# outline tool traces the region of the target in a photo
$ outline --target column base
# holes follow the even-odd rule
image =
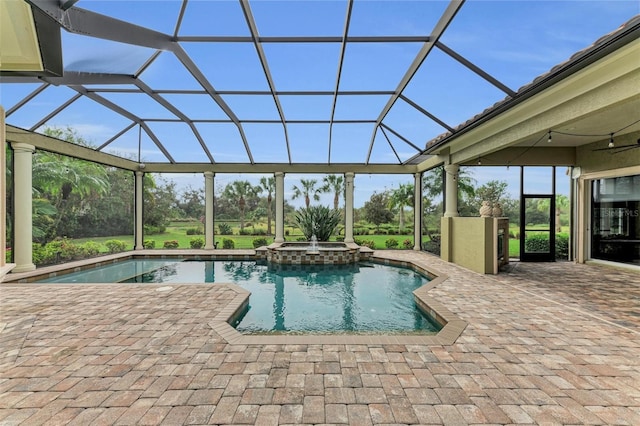
[[[16,265],[11,271],[12,273],[16,273],[29,272],[35,270],[36,268],[35,264],[32,263],[28,264]]]

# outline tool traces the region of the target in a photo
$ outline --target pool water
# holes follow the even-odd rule
[[[88,283],[105,282],[154,283],[234,283],[251,292],[248,309],[234,326],[242,333],[393,333],[397,334],[435,332],[439,329],[415,304],[412,292],[429,281],[426,277],[409,269],[370,263],[362,263],[347,265],[322,265],[314,266],[261,264],[254,261],[185,261],[165,259],[161,260],[130,260],[107,266],[48,279],[40,282]]]

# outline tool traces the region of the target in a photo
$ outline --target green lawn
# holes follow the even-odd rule
[[[194,238],[204,238],[204,235],[186,235],[188,228],[202,228],[202,223],[195,221],[193,222],[172,222],[167,228],[165,233],[153,235],[145,235],[145,241],[151,240],[155,241],[155,248],[163,248],[164,242],[173,240],[178,241],[178,248],[190,248],[190,241]],[[248,235],[238,235],[239,231],[239,225],[231,221],[224,221],[231,225],[234,235],[215,235],[215,241],[221,249],[223,245],[223,239],[233,239],[235,249],[253,249],[253,240],[257,238],[266,238],[268,243],[273,243],[273,236]],[[376,249],[382,249],[386,248],[386,241],[393,238],[399,242],[397,248],[403,249],[403,242],[407,239],[411,241],[411,247],[413,247],[413,235],[366,235],[362,236],[355,236],[356,239],[370,241],[374,241]],[[106,241],[114,239],[124,241],[128,249],[132,249],[134,244],[134,235],[117,235],[119,236],[101,237],[95,237],[78,239],[74,239],[75,243],[81,244],[89,241],[93,241],[102,244]],[[296,228],[286,226],[285,231],[288,235],[284,238],[289,241],[296,241],[304,235]],[[266,225],[262,224],[257,224],[256,229],[266,229]],[[429,241],[429,236],[423,236],[423,241]],[[250,231],[254,228],[250,226],[244,229]],[[106,253],[106,246],[104,250]]]
[[[198,222],[172,222],[165,233],[161,234],[145,236],[145,240],[154,240],[156,249],[162,248],[165,241],[177,240],[179,248],[190,248],[190,241],[194,238],[200,237],[204,239],[204,235],[186,235],[187,229],[201,227],[202,225]],[[253,249],[253,240],[257,238],[263,238],[263,236],[243,235],[237,235],[239,228],[236,223],[229,222],[232,226],[234,235],[215,235],[215,240],[218,244],[218,248],[222,248],[222,239],[227,238],[234,240],[236,249]],[[398,241],[397,249],[403,249],[403,242],[408,239],[411,241],[411,248],[413,248],[413,235],[369,235],[355,236],[355,239],[361,240],[374,241],[376,249],[385,249],[387,239],[394,239]],[[128,249],[132,249],[134,242],[134,235],[119,235],[121,236],[101,237],[97,237],[78,239],[73,240],[79,244],[89,241],[97,242],[102,244],[106,241],[114,239],[124,241]],[[519,257],[519,239],[509,239],[509,257]],[[285,227],[289,234],[284,238],[289,241],[296,241],[304,236],[297,229],[290,227]],[[273,236],[264,236],[269,244],[273,242]],[[424,234],[423,239],[424,242],[429,241],[429,237]],[[266,226],[257,226],[257,228],[266,228]],[[510,230],[517,232],[517,228]],[[102,251],[107,251],[105,246]],[[251,227],[245,228],[251,230]]]

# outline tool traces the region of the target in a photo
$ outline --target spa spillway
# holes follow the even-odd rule
[[[374,251],[366,247],[362,247],[354,243],[334,242],[319,242],[313,244],[306,242],[290,242],[276,243],[257,249],[257,258],[273,263],[280,264],[320,265],[335,264],[347,264],[370,260]]]

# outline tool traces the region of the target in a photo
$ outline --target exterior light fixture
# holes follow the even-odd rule
[[[615,146],[613,138],[613,133],[610,134],[610,139],[608,144],[608,148],[614,148]]]
[[[551,130],[548,131],[548,136],[547,143],[552,143],[552,139]]]

